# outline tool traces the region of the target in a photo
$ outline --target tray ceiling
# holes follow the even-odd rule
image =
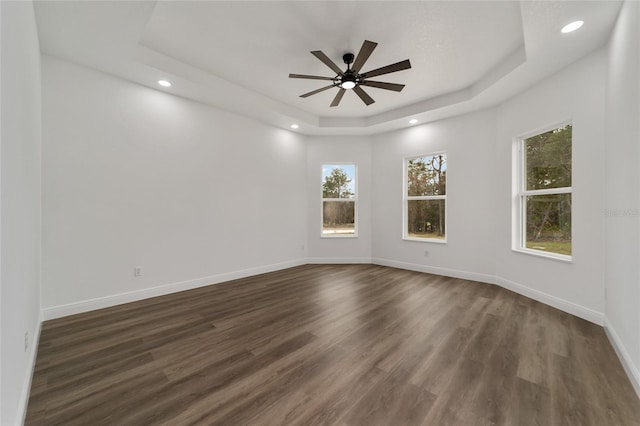
[[[507,98],[601,46],[607,41],[620,6],[618,1],[495,1],[397,1],[315,2],[311,1],[107,2],[66,1],[35,3],[42,53],[67,59],[132,81],[246,115],[284,128],[297,121],[303,133],[350,134],[373,133],[406,126],[409,118],[417,117],[423,122],[492,105]],[[332,71],[310,54],[310,50],[321,50],[342,67],[343,53],[356,53],[365,39],[379,43],[364,67],[364,71],[409,58],[413,68],[375,79],[407,85],[400,93],[371,88],[365,90],[377,101],[368,107],[353,93],[346,93],[339,107],[329,108],[336,88],[305,99],[298,95],[325,86],[325,82],[289,79],[288,73],[334,76]],[[558,29],[573,19],[585,19],[585,27],[574,34],[562,35]],[[161,89],[155,84],[159,77],[169,79],[174,85],[168,89]]]

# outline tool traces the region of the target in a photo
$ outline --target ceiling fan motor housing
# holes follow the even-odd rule
[[[348,70],[341,76],[336,76],[336,82],[338,86],[349,89],[355,86],[360,83],[359,79],[357,74],[350,70]]]
[[[352,63],[353,63],[355,56],[353,53],[345,53],[343,56],[343,60],[345,64],[349,65]]]

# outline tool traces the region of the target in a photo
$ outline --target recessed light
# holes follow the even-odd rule
[[[171,83],[169,81],[165,80],[160,80],[159,79],[158,84],[164,87],[171,87]]]
[[[409,120],[410,125],[411,124],[415,124],[418,123],[418,120],[416,119],[413,119]]]
[[[569,33],[574,31],[578,29],[583,26],[584,22],[585,21],[579,20],[572,22],[564,26],[561,30],[562,33]]]
[[[299,127],[299,125],[297,124],[292,124],[290,127],[293,129],[298,129]]]

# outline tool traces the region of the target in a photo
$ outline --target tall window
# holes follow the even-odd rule
[[[404,219],[404,227],[403,238],[412,240],[446,242],[446,187],[447,165],[445,152],[436,154],[420,156],[405,159]]]
[[[522,139],[519,146],[520,162],[518,205],[519,211],[519,249],[530,252],[545,253],[557,258],[570,259],[572,254],[571,224],[572,220],[572,124],[567,124],[556,128]]]
[[[322,166],[322,237],[353,237],[357,236],[357,201],[356,168],[356,164],[327,164]]]

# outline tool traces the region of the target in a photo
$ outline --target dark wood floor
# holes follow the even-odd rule
[[[44,322],[26,422],[30,425],[145,425],[149,424],[294,425],[330,424],[345,425],[629,425],[640,425],[640,403],[601,327],[495,286],[372,265],[309,265],[56,320]]]

